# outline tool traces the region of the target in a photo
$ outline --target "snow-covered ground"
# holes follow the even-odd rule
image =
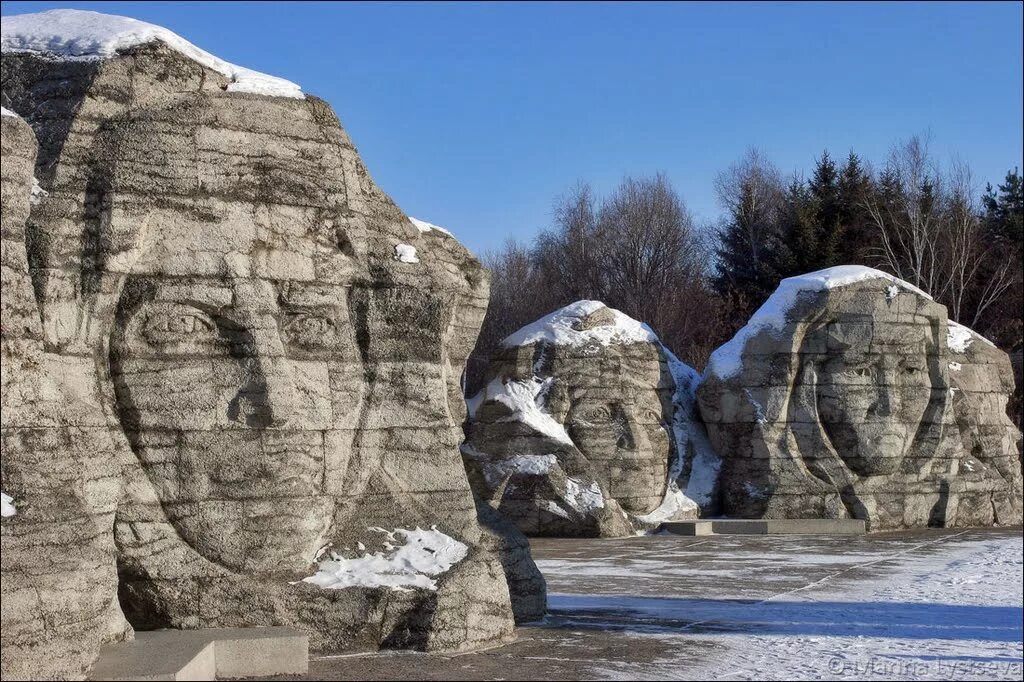
[[[608,661],[600,674],[608,679],[656,678],[725,679],[1022,679],[1023,558],[1020,535],[980,537],[969,531],[965,534],[924,535],[886,545],[885,551],[863,551],[870,545],[851,542],[850,551],[832,553],[805,539],[781,537],[759,540],[757,554],[729,551],[744,541],[724,546],[714,542],[722,561],[704,560],[692,566],[667,555],[664,563],[646,556],[637,561],[582,558],[540,560],[539,564],[549,580],[552,625],[614,631],[643,640],[658,639],[663,651],[678,650],[679,658],[667,654],[641,666]],[[610,594],[556,592],[582,578],[584,585],[608,584]],[[694,570],[713,569],[704,575],[706,590],[694,597]],[[692,650],[703,646],[715,651],[694,666]],[[681,590],[666,589],[667,596],[654,596],[660,585],[667,587],[674,581],[688,584]],[[789,574],[803,574],[804,581],[788,580]],[[772,577],[771,565],[786,569]]]

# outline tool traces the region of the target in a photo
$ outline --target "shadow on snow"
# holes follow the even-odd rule
[[[797,635],[957,640],[977,640],[995,642],[1017,642],[1022,640],[1024,609],[1019,607],[900,602],[774,601],[763,601],[633,597],[625,595],[550,594],[548,616],[533,627],[607,630],[668,634],[698,634]]]

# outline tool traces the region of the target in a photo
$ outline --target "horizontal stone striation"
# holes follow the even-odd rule
[[[932,525],[957,526],[1020,523],[1020,513],[1020,468],[1010,432],[1013,428],[995,416],[1007,387],[972,370],[964,374],[952,369],[959,358],[948,349],[946,308],[906,289],[895,294],[884,280],[870,280],[819,292],[804,292],[789,312],[782,330],[761,330],[745,343],[740,373],[724,380],[714,374],[706,376],[698,391],[699,407],[713,444],[722,457],[722,506],[727,515],[748,518],[861,518],[874,530]],[[966,450],[960,441],[974,432],[999,434]],[[961,377],[975,377],[978,386],[970,398],[958,385]],[[978,406],[984,395],[988,408]]]
[[[83,677],[102,643],[131,635],[116,603],[116,571],[111,527],[120,491],[120,458],[116,439],[89,394],[89,370],[81,358],[60,356],[44,348],[41,320],[32,285],[26,247],[26,222],[30,215],[37,147],[33,132],[21,118],[0,116],[3,161],[0,182],[2,193],[0,301],[0,488],[13,499],[16,513],[3,519],[0,529],[2,627],[0,631],[0,664],[4,679],[26,679]]]
[[[633,342],[565,344],[541,340],[526,345],[499,348],[491,357],[486,379],[492,387],[473,400],[477,408],[467,423],[464,457],[474,490],[528,535],[580,537],[632,535],[643,524],[634,518],[655,510],[664,499],[674,441],[667,426],[671,421],[674,383],[660,346],[655,342]],[[503,399],[492,394],[509,382],[545,383],[536,399],[550,418],[553,429],[565,429],[562,439],[538,430],[515,415]],[[577,329],[592,329],[609,323],[610,308],[602,307],[577,322]],[[542,471],[532,471],[530,462],[552,456],[556,463]]]
[[[440,231],[421,233],[373,182],[331,109],[317,98],[289,99],[225,92],[226,79],[156,42],[101,62],[66,62],[4,54],[3,93],[34,127],[41,142],[37,173],[48,194],[30,213],[28,258],[42,323],[38,334],[84,402],[81,413],[61,420],[108,437],[102,446],[75,434],[69,439],[104,454],[121,494],[107,502],[105,527],[116,533],[121,605],[137,628],[293,625],[309,633],[314,650],[398,646],[459,651],[509,639],[513,616],[498,551],[533,565],[526,548],[501,536],[484,538],[458,452],[463,406],[459,379],[486,309],[488,284],[481,266],[456,240]],[[469,556],[439,579],[437,592],[354,588],[333,591],[296,581],[311,573],[322,547],[380,549],[381,534],[370,529],[435,526],[472,547]],[[416,247],[420,263],[396,261],[398,243]]]

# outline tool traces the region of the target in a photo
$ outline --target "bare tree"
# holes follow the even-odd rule
[[[712,349],[725,338],[717,297],[708,283],[709,245],[694,223],[684,203],[663,174],[645,178],[626,177],[608,197],[598,202],[588,184],[580,184],[554,202],[553,227],[542,232],[530,248],[509,241],[500,252],[486,255],[483,262],[492,271],[491,304],[466,378],[470,393],[479,387],[483,364],[503,338],[520,327],[560,307],[581,299],[596,299],[650,325],[683,360],[701,366]]]
[[[976,202],[970,169],[962,162],[954,162],[949,169],[940,168],[929,155],[927,140],[916,137],[893,147],[886,167],[878,178],[877,189],[866,202],[866,208],[876,230],[879,242],[873,255],[883,267],[899,277],[928,292],[948,307],[952,318],[974,327],[985,312],[1012,284],[1013,265],[1008,261],[999,262],[992,245],[985,241],[980,209]]]
[[[718,200],[729,216],[730,224],[739,228],[743,238],[743,244],[755,269],[762,264],[766,244],[770,242],[778,221],[778,216],[784,202],[785,188],[782,175],[777,167],[758,149],[750,148],[740,160],[715,177],[714,186]]]

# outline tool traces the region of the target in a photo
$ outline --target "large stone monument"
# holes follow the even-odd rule
[[[710,438],[722,458],[721,497],[724,512],[730,516],[761,518],[860,518],[873,530],[908,527],[1012,524],[1021,522],[1021,474],[1014,427],[1004,413],[1011,377],[1005,355],[980,339],[965,347],[956,339],[976,337],[948,321],[946,310],[925,293],[883,272],[858,266],[842,266],[785,280],[737,335],[713,354],[696,395]]]
[[[428,650],[463,650],[509,640],[514,614],[502,565],[515,568],[519,619],[543,613],[543,586],[522,536],[492,521],[482,530],[458,450],[464,411],[459,380],[486,307],[488,283],[480,265],[447,231],[410,219],[374,184],[330,106],[285,81],[227,64],[160,27],[90,12],[58,11],[3,18],[3,104],[28,121],[39,141],[33,192],[31,130],[17,118],[4,116],[3,487],[18,511],[3,520],[3,675],[81,676],[101,642],[131,633],[123,615],[137,628],[291,625],[307,631],[314,649],[406,647]],[[54,631],[47,613],[64,610],[74,625]],[[59,541],[71,551],[57,563],[39,565]],[[62,576],[69,588],[51,604],[46,599]],[[52,525],[69,521],[71,530],[58,539]]]
[[[650,328],[597,301],[579,301],[547,316],[509,336],[490,360],[485,388],[469,400],[470,412],[463,454],[475,492],[529,535],[570,536],[618,536],[650,529],[666,520],[696,517],[700,506],[710,506],[717,463],[694,413],[692,391],[698,376],[664,348]]]
[[[113,437],[88,382],[88,362],[70,355],[59,355],[44,348],[42,327],[26,254],[26,220],[45,195],[33,179],[37,146],[30,126],[6,107],[2,117],[2,203],[0,209],[0,249],[3,255],[0,282],[0,474],[4,517],[0,521],[0,667],[4,679],[36,679],[82,677],[102,642],[122,639],[131,632],[117,604],[117,579],[112,528],[120,490],[121,466]]]

